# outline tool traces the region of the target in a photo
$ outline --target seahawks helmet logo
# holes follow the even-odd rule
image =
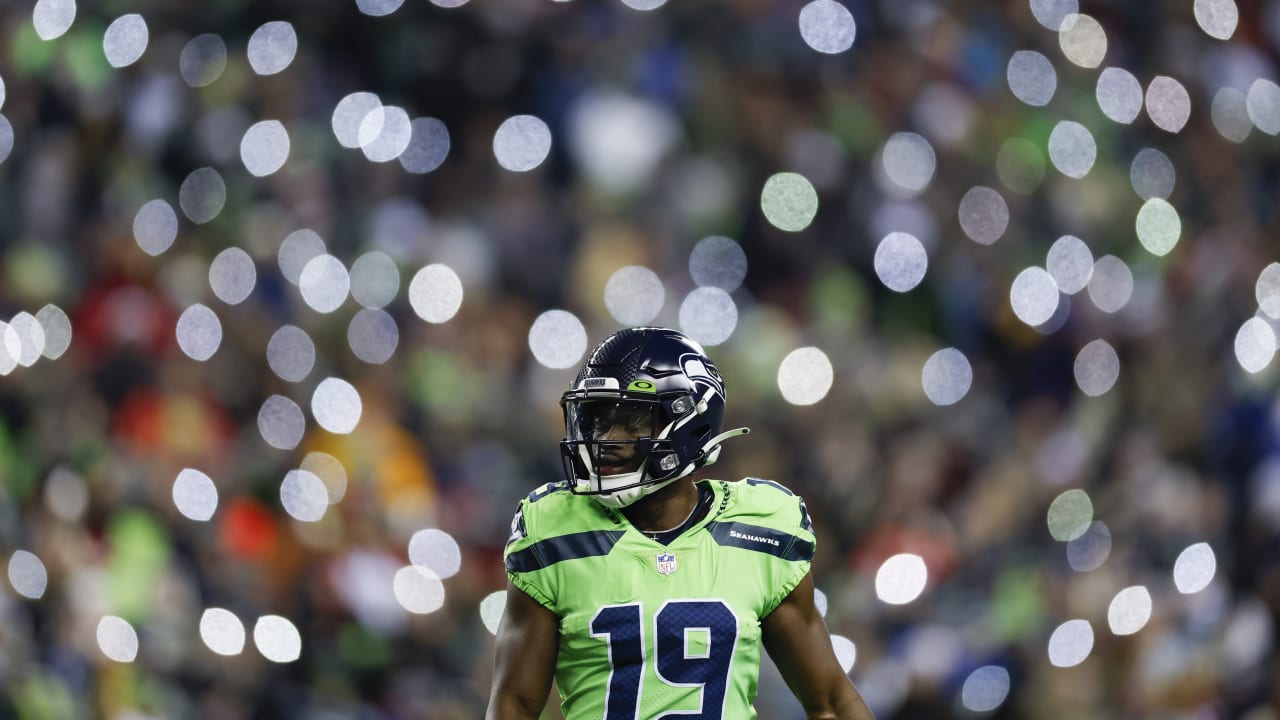
[[[682,356],[680,360],[682,369],[689,378],[696,383],[702,383],[713,388],[720,397],[725,398],[723,381],[718,371],[712,366],[705,364],[699,355],[690,353]]]

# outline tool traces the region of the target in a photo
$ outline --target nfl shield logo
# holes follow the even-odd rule
[[[674,554],[665,552],[656,556],[656,565],[658,572],[664,575],[672,575],[676,570],[676,558]]]

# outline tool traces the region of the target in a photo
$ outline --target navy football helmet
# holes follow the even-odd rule
[[[653,326],[620,330],[601,343],[590,355],[571,387],[561,398],[567,433],[560,446],[566,478],[573,493],[590,495],[608,507],[624,507],[716,460],[725,439],[750,432],[746,427],[722,432],[725,409],[725,387],[717,368],[700,345],[680,332]]]

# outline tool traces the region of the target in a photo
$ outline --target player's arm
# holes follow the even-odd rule
[[[812,576],[808,574],[773,611],[762,620],[762,636],[765,647],[789,687],[805,709],[808,718],[828,720],[874,720],[874,716],[840,665],[834,653],[828,628],[814,603],[814,587]]]
[[[547,702],[558,652],[558,616],[508,581],[505,609],[496,637],[495,671],[486,720],[537,720]]]

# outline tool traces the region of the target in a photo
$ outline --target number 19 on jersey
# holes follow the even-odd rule
[[[646,653],[643,605],[638,603],[603,606],[597,611],[590,624],[591,636],[607,641],[611,672],[607,688],[605,720],[635,720],[639,717],[647,658],[652,657],[656,676],[665,684],[677,688],[695,687],[701,689],[701,711],[662,715],[672,720],[717,720],[721,718],[736,644],[738,621],[730,607],[720,600],[713,599],[667,600],[652,617],[656,650]]]

